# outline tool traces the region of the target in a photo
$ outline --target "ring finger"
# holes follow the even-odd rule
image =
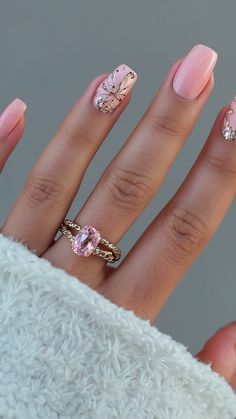
[[[213,79],[212,74],[217,58],[215,51],[203,45],[196,45],[185,58],[174,65],[162,86],[139,123],[130,136],[127,142],[106,169],[91,195],[77,216],[75,221],[80,225],[91,224],[98,228],[109,241],[117,242],[134,222],[158,190],[172,163],[191,131],[213,87]],[[54,265],[61,267],[92,285],[96,287],[105,275],[104,261],[96,257],[90,258],[80,258],[72,252],[70,244],[63,235],[47,252],[44,256],[52,261]]]
[[[25,242],[30,249],[34,249],[39,256],[52,242],[60,224],[77,192],[85,172],[93,156],[105,138],[128,103],[130,97],[129,92],[137,78],[136,74],[127,66],[121,65],[110,74],[120,74],[109,78],[110,83],[124,82],[126,87],[123,92],[115,96],[106,91],[102,90],[102,97],[106,99],[102,108],[103,112],[99,112],[93,105],[93,98],[95,94],[94,105],[101,107],[101,101],[96,101],[100,96],[96,95],[95,91],[104,79],[104,75],[98,77],[92,81],[85,92],[67,116],[37,162],[28,178],[21,194],[1,230],[2,234],[12,236],[16,239]]]

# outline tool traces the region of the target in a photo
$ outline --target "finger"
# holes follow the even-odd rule
[[[196,46],[190,52],[185,59],[175,63],[158,93],[154,97],[153,101],[137,126],[131,134],[128,140],[106,169],[91,195],[76,218],[76,222],[81,225],[91,224],[98,228],[104,237],[113,242],[118,242],[148,204],[160,187],[170,167],[192,129],[213,87],[212,72],[218,55],[213,50],[204,46]],[[98,275],[104,265],[104,261],[94,256],[90,258],[79,258],[71,252],[70,244],[65,237],[61,237],[47,255],[56,264],[63,265],[65,269],[85,280],[90,276],[95,279],[97,287]],[[187,75],[187,81],[189,85],[189,73],[191,71],[194,89],[192,93],[193,97],[189,99],[189,92],[183,92],[187,99],[174,91],[173,86],[173,78],[175,81],[178,73],[184,71]],[[196,88],[196,67],[198,71],[198,88]],[[187,72],[186,61],[189,67]],[[63,253],[63,262],[61,257]]]
[[[130,308],[142,316],[154,321],[161,308],[178,283],[217,229],[235,197],[236,181],[236,141],[226,141],[221,134],[221,125],[226,111],[225,107],[218,116],[207,141],[188,175],[176,193],[150,225],[124,260],[117,271],[110,278],[105,291],[115,302]]]
[[[7,106],[7,107],[3,112],[0,117],[0,172],[1,172],[8,158],[14,149],[16,145],[22,136],[24,129],[25,122],[24,119],[24,113],[26,109],[26,104],[21,100],[17,98]]]
[[[119,82],[122,76],[128,83],[125,92],[119,95],[109,94],[105,95],[103,89],[100,95],[95,91],[104,79],[104,75],[98,77],[93,81],[65,119],[39,159],[28,178],[23,190],[2,229],[3,234],[12,236],[24,242],[39,255],[51,244],[61,222],[68,210],[77,192],[88,165],[99,147],[128,103],[130,96],[129,92],[137,78],[136,74],[127,66],[121,64],[112,74],[118,71],[120,75]],[[109,78],[110,82],[117,84],[116,78]],[[102,103],[101,97],[105,100]]]
[[[226,379],[229,384],[236,390],[236,322],[234,322],[228,325],[227,325],[221,329],[213,336],[207,341],[201,351],[196,355],[197,359],[207,364],[210,364],[212,369],[217,372]]]

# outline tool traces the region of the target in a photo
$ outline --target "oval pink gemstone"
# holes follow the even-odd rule
[[[89,225],[87,226],[82,227],[78,234],[77,234],[73,240],[72,245],[72,249],[77,255],[84,256],[89,256],[94,250],[97,246],[101,238],[99,231],[98,231],[92,226]]]

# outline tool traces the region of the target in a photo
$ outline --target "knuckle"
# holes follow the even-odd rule
[[[104,174],[107,179],[105,183],[109,191],[112,202],[115,207],[123,208],[127,210],[139,208],[144,206],[151,198],[151,177],[142,169],[135,167],[131,167],[121,166],[118,168],[112,168]]]
[[[66,195],[65,191],[63,190],[63,186],[59,184],[52,178],[40,176],[32,176],[28,181],[24,189],[24,193],[26,197],[32,206],[35,206],[41,204],[47,204],[54,203],[52,204],[60,203],[63,201]]]
[[[179,259],[179,257],[189,255],[194,255],[197,250],[204,244],[209,234],[209,229],[206,217],[195,209],[191,208],[185,208],[175,206],[168,210],[167,219],[167,241],[171,246],[171,250],[173,254],[173,245],[174,247],[175,254]]]
[[[174,118],[174,117],[167,115],[160,115],[152,113],[150,113],[147,119],[149,127],[153,130],[155,134],[160,134],[167,137],[175,138],[179,138],[182,134],[184,132],[184,128],[183,125],[180,120]]]
[[[81,128],[76,127],[78,128],[71,130],[66,133],[65,138],[65,142],[71,147],[76,150],[88,150],[90,151],[98,141],[98,140],[95,134],[92,134],[88,132]]]
[[[215,172],[216,172],[225,177],[235,179],[236,177],[236,165],[234,165],[225,159],[209,154],[207,154],[204,160],[204,161],[207,166],[208,167]]]

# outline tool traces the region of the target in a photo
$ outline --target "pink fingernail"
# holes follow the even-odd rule
[[[173,86],[174,90],[178,95],[187,99],[193,99],[197,97],[202,91],[206,85],[211,75],[215,66],[218,57],[217,52],[205,45],[198,44],[193,47],[186,56],[180,65],[177,71],[173,81]]]
[[[4,138],[8,136],[15,126],[20,119],[23,115],[27,107],[27,106],[21,99],[17,98],[11,102],[3,112],[0,117],[0,138]]]
[[[137,79],[137,75],[131,68],[124,64],[121,64],[101,82],[96,91],[93,101],[94,107],[100,111],[106,113],[112,113],[115,109],[121,102],[131,89],[136,81]]]
[[[236,95],[232,100],[230,104],[230,107],[226,113],[222,125],[221,129],[223,137],[228,141],[231,141],[236,139]]]

